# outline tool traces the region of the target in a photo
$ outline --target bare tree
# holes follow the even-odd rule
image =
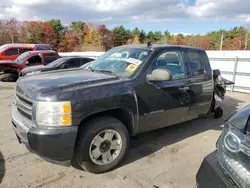
[[[247,50],[248,46],[248,43],[250,39],[249,40],[249,36],[250,24],[249,25],[246,30],[245,41],[245,45],[244,50]]]

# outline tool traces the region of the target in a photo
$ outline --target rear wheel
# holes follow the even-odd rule
[[[18,76],[14,73],[4,73],[0,75],[0,81],[5,82],[15,82],[18,78]]]
[[[223,110],[219,107],[217,107],[214,111],[214,116],[215,118],[219,118],[222,117],[223,113]]]
[[[103,173],[111,170],[118,166],[127,154],[129,145],[129,135],[127,130],[125,126],[122,122],[115,118],[111,117],[100,117],[95,119],[88,122],[85,126],[87,127],[81,130],[80,130],[77,141],[75,154],[77,163],[84,169],[89,172],[96,173]]]

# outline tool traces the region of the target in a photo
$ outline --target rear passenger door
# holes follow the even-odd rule
[[[211,103],[211,102],[213,95],[213,86],[211,70],[210,64],[206,54],[205,51],[188,49],[184,54],[184,59],[186,67],[187,77],[188,75],[187,82],[187,87],[189,88],[191,100],[190,105],[191,103],[190,110],[190,114],[193,118],[197,117],[202,114],[206,114],[209,110]]]

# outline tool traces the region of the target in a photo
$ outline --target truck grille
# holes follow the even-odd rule
[[[16,106],[20,114],[22,115],[29,120],[32,120],[32,104],[33,106],[32,100],[28,98],[17,92],[16,93],[15,98],[16,102]]]

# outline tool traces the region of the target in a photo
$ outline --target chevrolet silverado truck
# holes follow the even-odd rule
[[[84,169],[92,173],[101,173],[109,171],[117,167],[128,153],[130,137],[144,132],[162,128],[197,118],[212,112],[222,115],[221,111],[214,109],[214,89],[213,73],[205,50],[191,47],[155,44],[151,46],[143,45],[132,45],[116,47],[106,52],[97,59],[78,69],[58,70],[33,76],[21,77],[17,80],[15,91],[15,100],[12,106],[11,114],[13,127],[19,141],[27,146],[30,151],[53,163],[70,166],[73,159]]]
[[[39,51],[28,51],[23,53],[19,56],[13,61],[9,60],[0,60],[0,81],[7,82],[15,82],[18,78],[21,71],[23,69],[26,67],[42,65],[46,65],[59,58],[59,57],[58,53],[52,50],[43,50]]]
[[[210,187],[219,188],[250,188],[250,104],[247,104],[234,112],[226,119],[222,133],[219,138],[216,144],[216,150],[205,157],[196,176],[197,186],[199,188],[212,188]]]

